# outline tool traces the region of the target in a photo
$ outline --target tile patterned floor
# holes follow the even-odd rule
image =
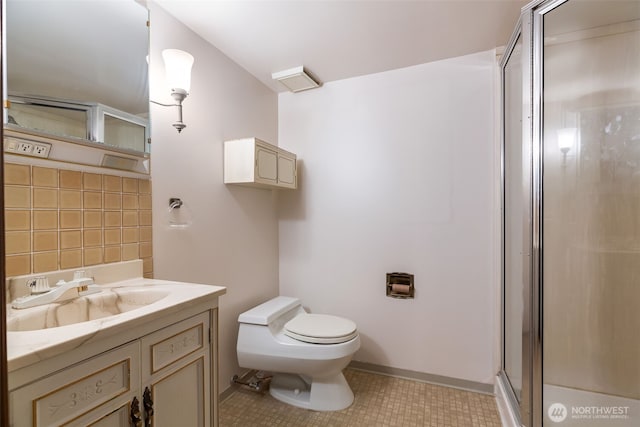
[[[355,401],[349,409],[333,412],[316,412],[293,407],[273,399],[268,393],[264,395],[244,390],[236,391],[220,405],[220,427],[278,426],[287,427],[329,427],[333,426],[374,427],[409,427],[413,426],[436,427],[501,427],[500,420],[494,396],[487,395],[351,369],[346,369],[345,376],[355,394]]]

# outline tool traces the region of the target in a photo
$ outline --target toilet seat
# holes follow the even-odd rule
[[[356,324],[351,320],[335,316],[322,314],[305,314],[300,314],[289,321],[284,326],[284,334],[299,341],[316,344],[335,344],[347,342],[357,336]]]

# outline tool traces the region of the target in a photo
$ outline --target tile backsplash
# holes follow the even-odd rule
[[[145,278],[153,276],[152,250],[151,180],[19,164],[4,163],[6,273],[7,277],[65,269],[69,269],[142,258]]]

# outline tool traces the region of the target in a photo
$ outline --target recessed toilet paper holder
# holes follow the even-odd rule
[[[414,285],[414,274],[395,272],[386,274],[386,295],[390,297],[403,299],[414,298],[414,294],[415,290]]]

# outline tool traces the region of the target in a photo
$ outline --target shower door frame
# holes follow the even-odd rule
[[[502,256],[502,343],[502,366],[498,377],[507,391],[507,402],[520,418],[518,422],[527,427],[542,426],[543,420],[543,294],[542,271],[543,236],[542,231],[543,195],[543,131],[544,127],[543,112],[543,83],[544,33],[543,23],[544,15],[570,0],[535,0],[525,6],[500,64],[502,89],[501,122],[501,144],[502,238],[503,245]],[[522,390],[521,400],[519,404],[512,390],[505,371],[504,307],[505,265],[504,247],[505,231],[504,225],[505,169],[504,147],[505,142],[504,97],[504,68],[519,36],[522,40],[522,84],[523,88],[522,129],[522,149],[529,154],[530,168],[524,176],[523,188],[528,188],[531,205],[530,217],[531,225],[531,238],[530,279],[523,295]],[[523,168],[528,166],[523,161]]]
[[[531,285],[530,279],[524,293],[523,310],[522,340],[521,381],[521,397],[519,402],[506,371],[506,329],[505,325],[506,317],[506,271],[505,267],[506,227],[505,215],[506,203],[506,158],[505,154],[506,142],[506,126],[507,122],[505,118],[506,108],[506,86],[505,71],[519,38],[522,42],[521,60],[523,72],[526,67],[525,54],[530,50],[525,47],[526,39],[523,33],[522,15],[516,25],[499,64],[501,89],[501,197],[501,239],[502,245],[501,258],[501,370],[498,375],[498,379],[502,384],[507,403],[512,409],[519,423],[529,427],[530,423],[528,414],[530,414],[531,392],[529,383],[530,375],[526,374],[531,371],[531,361],[528,356],[530,351],[530,340],[525,338],[524,332],[528,327],[527,320],[530,316],[527,298]],[[525,126],[523,121],[522,137],[523,153],[525,150]],[[523,102],[527,98],[524,94],[524,80],[522,80]],[[523,188],[530,188],[530,183],[524,183]],[[523,104],[523,120],[526,110]]]

